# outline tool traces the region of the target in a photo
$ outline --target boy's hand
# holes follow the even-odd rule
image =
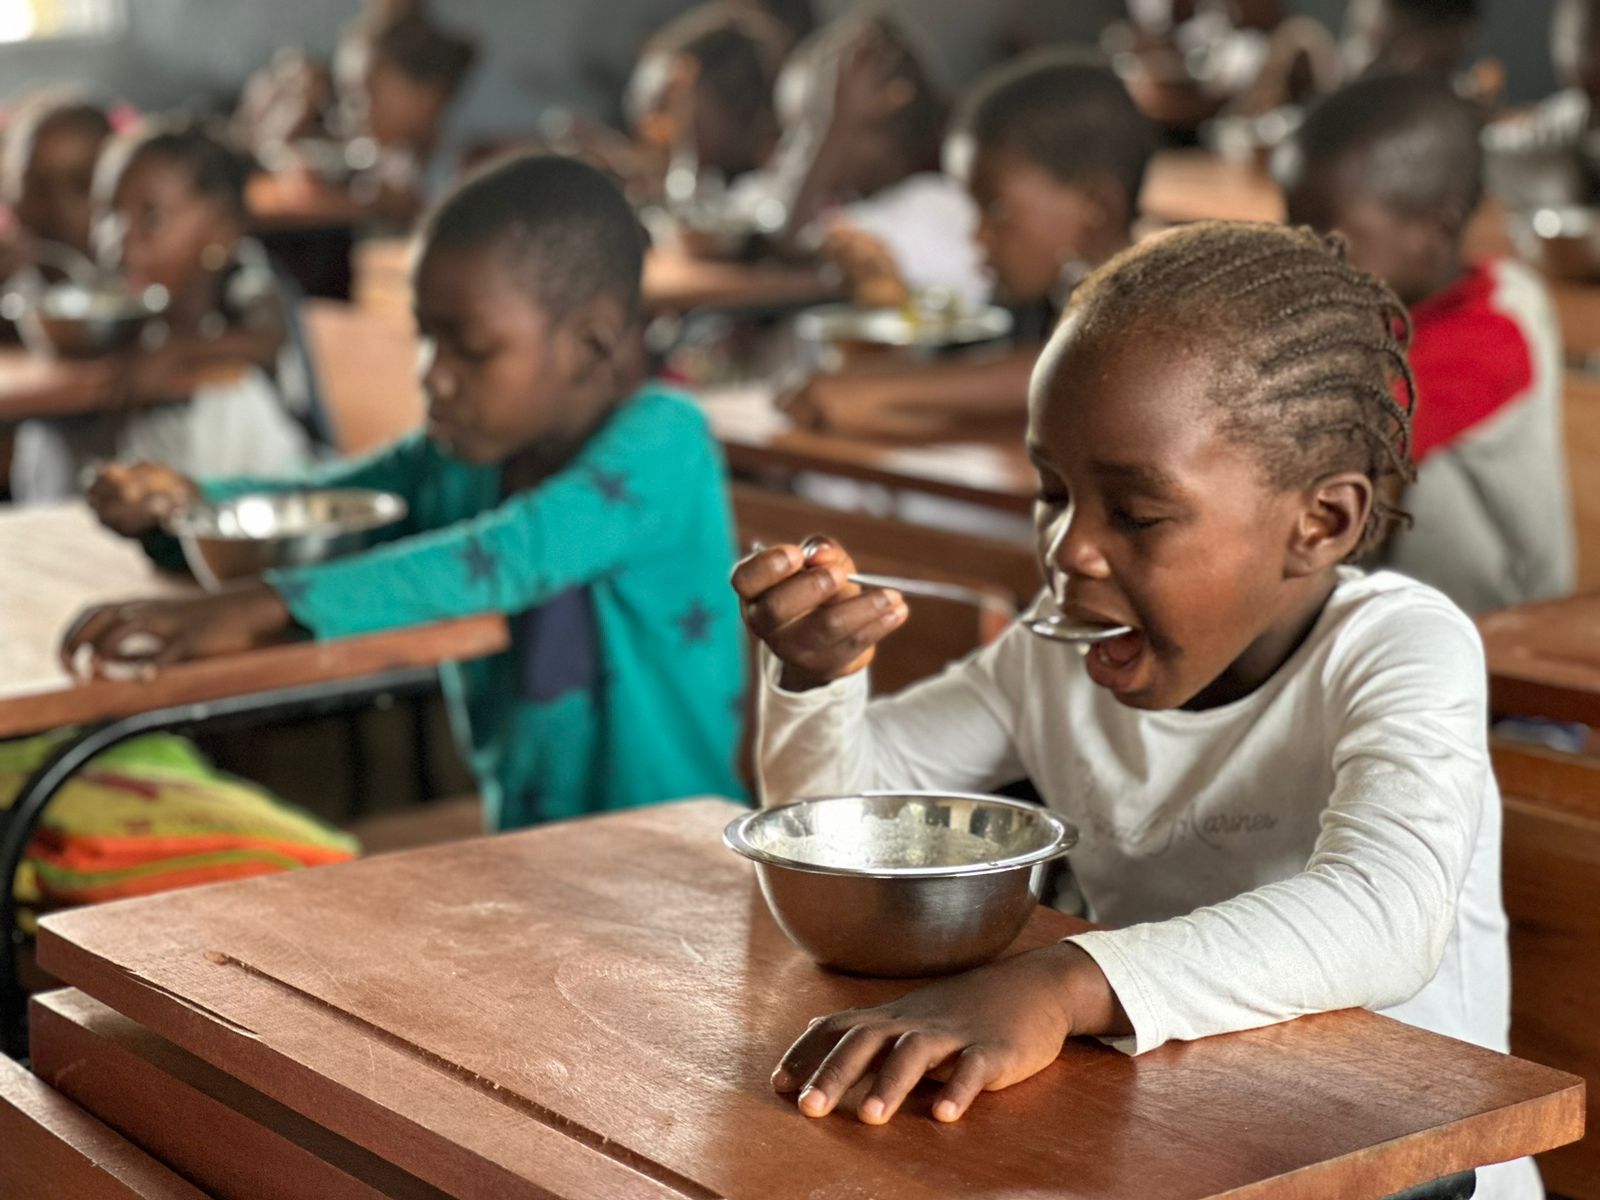
[[[190,598],[134,601],[91,607],[79,615],[63,638],[59,658],[66,671],[82,678],[100,678],[132,672],[152,676],[163,667],[181,661],[240,652],[280,638],[294,622],[278,593],[263,583],[250,583],[220,594]],[[87,663],[79,662],[86,650]]]
[[[88,489],[87,501],[103,525],[124,536],[136,537],[156,529],[172,514],[198,499],[198,488],[192,480],[164,465],[145,462],[130,465],[113,464],[103,468]]]
[[[898,307],[908,304],[911,298],[910,290],[890,249],[874,235],[844,221],[836,221],[824,234],[821,251],[839,266],[850,288],[852,300],[857,304],[872,307]]]
[[[798,386],[778,397],[778,405],[797,425],[816,430],[864,437],[916,441],[950,436],[953,424],[945,414],[927,411],[917,400],[914,373],[908,381],[906,372],[864,369],[814,374],[802,380]]]
[[[865,591],[845,578],[856,569],[847,552],[829,538],[812,538],[804,546],[784,545],[764,549],[743,559],[734,570],[731,583],[743,601],[742,610],[747,628],[764,641],[784,664],[781,685],[789,691],[803,691],[862,670],[872,661],[877,643],[904,622],[908,610],[898,592],[879,589]]]
[[[1088,953],[1065,942],[997,962],[926,986],[877,1008],[846,1011],[815,1021],[783,1057],[771,1081],[779,1093],[799,1092],[798,1104],[803,1114],[817,1118],[829,1114],[856,1082],[874,1076],[857,1112],[869,1124],[887,1123],[916,1084],[928,1075],[945,1083],[931,1110],[936,1120],[957,1121],[981,1091],[1002,1089],[1037,1073],[1056,1059],[1069,1035],[1127,1033],[1128,1022],[1103,974]]]

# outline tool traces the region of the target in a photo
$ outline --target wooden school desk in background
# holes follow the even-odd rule
[[[360,698],[445,661],[482,657],[505,648],[509,636],[503,617],[493,615],[331,642],[296,642],[169,668],[151,680],[77,680],[65,674],[56,652],[67,626],[85,606],[119,599],[192,590],[194,585],[156,572],[135,544],[101,530],[83,505],[0,511],[0,577],[6,581],[4,620],[0,624],[0,738],[13,738],[74,726],[78,730],[26,784],[0,822],[0,1029],[14,1054],[20,1002],[16,993],[14,915],[11,880],[43,807],[65,779],[95,753],[137,734],[227,715],[293,713],[343,697]]]
[[[1258,165],[1225,160],[1213,152],[1197,149],[1179,149],[1157,152],[1149,166],[1140,199],[1141,215],[1157,222],[1183,223],[1201,220],[1231,220],[1277,222],[1284,220],[1284,200],[1281,192],[1268,173]]]
[[[87,1000],[47,999],[34,1055],[48,1082],[116,1129],[181,1088],[206,1087],[222,1105],[256,1097],[242,1118],[276,1126],[277,1158],[234,1156],[235,1188],[272,1176],[287,1153],[317,1150],[280,1121],[284,1108],[335,1136],[337,1166],[358,1174],[373,1161],[412,1176],[410,1195],[495,1196],[754,1198],[892,1196],[906,1200],[1005,1191],[1039,1197],[1380,1197],[1500,1159],[1545,1150],[1581,1134],[1582,1085],[1573,1077],[1353,1010],[1127,1057],[1091,1041],[1073,1040],[1058,1063],[1022,1085],[981,1097],[966,1120],[946,1127],[931,1120],[921,1092],[889,1128],[871,1128],[843,1115],[811,1122],[770,1090],[767,1077],[784,1045],[817,1013],[883,1001],[909,985],[824,972],[788,942],[769,917],[748,866],[721,847],[719,833],[737,807],[704,800],[551,825],[537,830],[45,917],[40,961],[58,977],[243,1086],[211,1087],[198,1071],[163,1080],[167,1049],[137,1050]],[[209,1188],[207,1136],[194,1124],[161,1147],[166,1164]],[[1018,946],[1040,946],[1084,925],[1040,908]],[[95,1061],[140,1072],[138,1087],[106,1085],[103,1072],[73,1069],[74,1054],[103,1040]]]
[[[1003,513],[1030,514],[1038,479],[1027,459],[1020,423],[986,440],[905,444],[878,441],[801,429],[774,406],[774,386],[762,382],[703,389],[695,395],[734,469],[760,475],[783,475],[806,471],[838,476],[961,501]]]
[[[647,252],[642,283],[643,304],[651,314],[679,314],[703,309],[757,314],[783,312],[840,299],[843,287],[835,273],[811,264],[731,262],[695,259],[672,247],[657,247]],[[375,238],[362,240],[355,248],[353,298],[361,308],[410,325],[410,239]]]

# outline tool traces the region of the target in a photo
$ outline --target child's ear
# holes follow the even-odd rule
[[[1336,565],[1348,557],[1361,542],[1374,501],[1373,484],[1364,473],[1349,471],[1323,477],[1302,494],[1302,501],[1288,544],[1285,569],[1289,577],[1308,576]]]
[[[625,373],[630,357],[629,335],[631,326],[621,304],[613,297],[599,297],[589,305],[574,326],[581,355],[575,374],[578,380],[585,383],[620,380]]]

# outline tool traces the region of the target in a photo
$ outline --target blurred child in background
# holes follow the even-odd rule
[[[968,421],[1016,420],[1025,407],[1027,383],[1040,345],[1078,280],[1129,244],[1145,171],[1157,141],[1153,126],[1139,113],[1119,79],[1106,68],[1075,54],[1044,52],[997,70],[977,83],[958,114],[945,148],[953,177],[963,180],[978,214],[974,240],[991,275],[999,300],[1026,311],[1013,349],[980,359],[855,369],[810,377],[789,400],[790,413],[804,422],[848,432],[913,437],[949,433]]]
[[[1535,272],[1511,260],[1466,263],[1461,250],[1464,230],[1481,197],[1480,120],[1476,110],[1440,80],[1423,76],[1389,76],[1360,81],[1321,102],[1277,160],[1291,221],[1344,234],[1353,262],[1386,281],[1409,306],[1415,333],[1409,356],[1417,384],[1413,450],[1419,474],[1401,501],[1416,523],[1396,532],[1379,554],[1385,564],[1437,587],[1470,613],[1564,595],[1575,585],[1575,544],[1562,431],[1562,359],[1559,328],[1549,297]]]
[[[86,99],[62,91],[36,94],[16,107],[7,124],[0,148],[0,205],[4,206],[5,227],[0,227],[0,282],[24,266],[35,266],[51,279],[60,278],[68,268],[88,267],[91,262],[92,187],[96,162],[112,128],[105,110]]]
[[[265,256],[244,234],[246,165],[231,148],[198,125],[157,123],[107,144],[95,178],[96,242],[100,263],[118,276],[130,294],[160,298],[161,312],[146,322],[136,349],[104,358],[74,363],[42,395],[12,398],[13,412],[30,408],[39,415],[19,428],[11,490],[19,501],[49,501],[77,494],[83,469],[103,458],[150,459],[184,472],[289,470],[304,463],[309,453],[308,367],[295,353],[288,323],[294,319]]]

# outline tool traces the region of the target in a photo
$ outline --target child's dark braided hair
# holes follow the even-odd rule
[[[1273,487],[1296,488],[1339,470],[1360,470],[1373,482],[1376,498],[1356,555],[1380,542],[1391,524],[1410,520],[1392,501],[1411,478],[1411,421],[1417,389],[1405,354],[1411,329],[1408,311],[1389,287],[1347,263],[1342,239],[1322,237],[1308,228],[1236,222],[1201,222],[1147,240],[1104,265],[1079,286],[1063,319],[1076,319],[1079,338],[1143,336],[1188,348],[1211,365],[1220,432],[1257,452]]]

